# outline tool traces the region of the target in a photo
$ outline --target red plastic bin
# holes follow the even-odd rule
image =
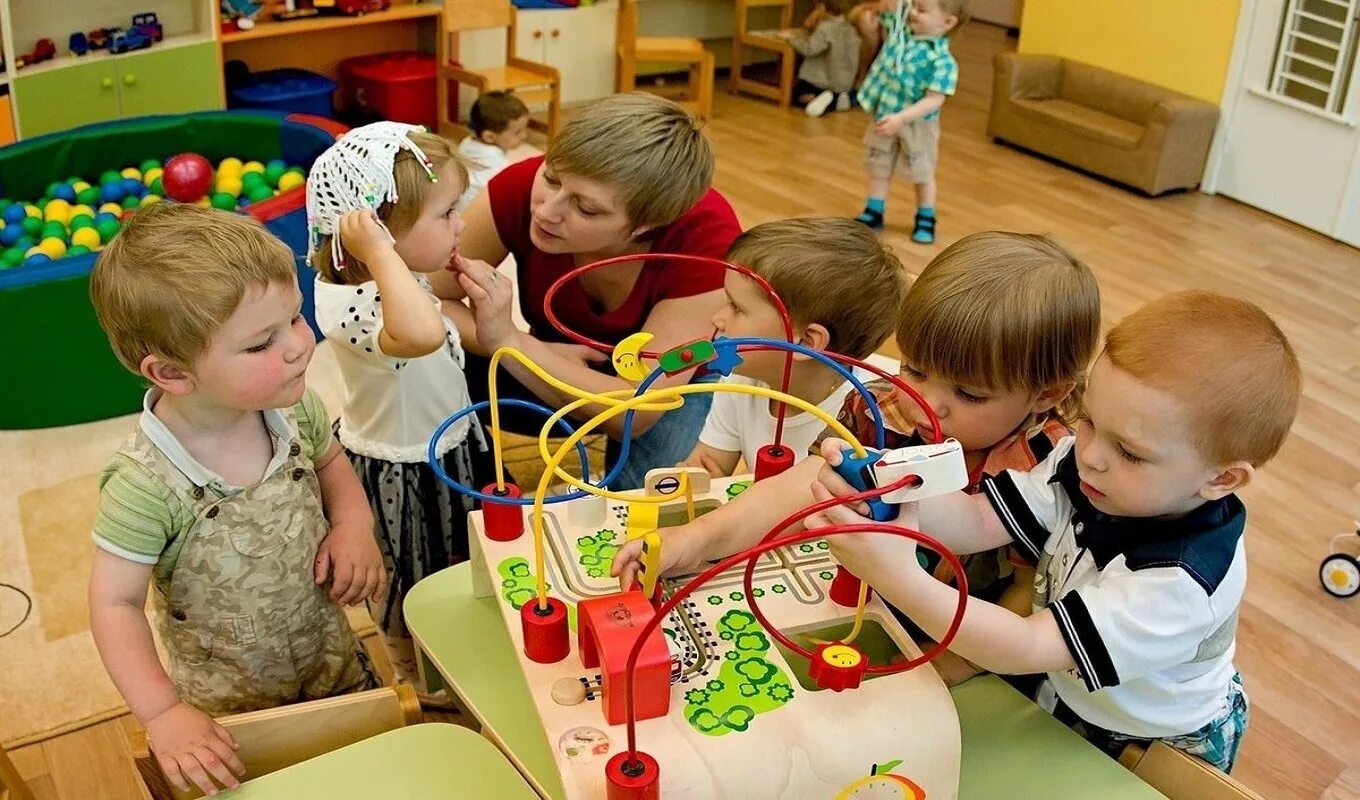
[[[436,94],[436,58],[431,54],[408,51],[398,51],[343,59],[338,66],[345,107],[358,110],[360,114],[395,121],[422,125],[433,131],[438,129]],[[451,81],[449,91],[450,109],[456,115],[457,103],[457,83]]]

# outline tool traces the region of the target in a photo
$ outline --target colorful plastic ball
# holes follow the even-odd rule
[[[278,187],[279,180],[286,171],[286,166],[280,161],[272,161],[267,165],[264,173],[264,177],[267,183],[272,187]]]
[[[25,204],[24,209],[27,216],[29,217],[41,219],[43,215],[41,207],[31,204]]]
[[[16,247],[7,247],[0,256],[0,263],[4,264],[8,267],[14,267],[20,265],[25,258],[24,251]]]
[[[193,153],[184,153],[175,156],[166,161],[161,179],[164,187],[165,195],[181,202],[194,202],[205,196],[212,186],[213,172],[211,165],[203,156]]]
[[[14,201],[7,198],[0,198],[0,213],[2,213],[6,210],[14,205]]]
[[[30,248],[34,246],[37,242],[36,238],[31,236],[25,235],[20,238],[15,244],[14,246],[22,252],[26,252]]]
[[[40,234],[39,238],[45,239],[51,237],[64,237],[67,232],[67,226],[62,222],[54,220],[43,224],[40,230]]]
[[[218,209],[230,211],[236,207],[236,197],[230,193],[222,192],[217,192],[211,196],[210,202],[211,206]]]
[[[60,199],[51,199],[44,209],[44,219],[49,222],[56,221],[66,225],[71,215],[71,207],[67,201]]]
[[[29,216],[24,219],[21,224],[21,229],[25,235],[36,237],[43,229],[44,224],[40,218]]]
[[[157,179],[161,177],[163,170],[161,167],[157,166],[143,171],[142,182],[149,187]]]
[[[54,260],[58,259],[65,255],[67,248],[67,244],[64,238],[50,237],[42,240],[37,246],[39,250],[47,255]]]
[[[81,204],[94,206],[99,203],[101,198],[101,194],[99,188],[89,186],[77,193],[77,202]]]
[[[153,170],[159,170],[161,167],[161,162],[156,159],[147,159],[142,161],[139,168],[142,173],[144,178],[146,173]]]
[[[13,246],[23,235],[23,228],[18,225],[7,225],[4,229],[0,230],[0,245],[7,247]]]
[[[123,200],[121,204],[123,209],[135,209],[140,207],[140,198],[135,195],[128,195]]]
[[[0,214],[6,223],[12,225],[21,223],[27,216],[24,206],[20,204],[14,204],[5,208]]]
[[[133,196],[138,198],[146,192],[146,188],[139,178],[128,177],[123,179],[123,187],[126,195]]]
[[[46,254],[41,252],[32,252],[31,254],[27,254],[22,266],[37,266],[49,263],[53,260]]]
[[[243,182],[242,178],[231,175],[219,175],[217,182],[217,192],[233,196],[233,198],[241,195],[243,188]]]
[[[121,227],[119,219],[115,217],[96,219],[95,228],[99,235],[101,243],[108,243],[119,231]]]
[[[120,178],[115,182],[110,182],[102,183],[100,191],[101,193],[101,200],[105,202],[120,202],[126,194],[126,190],[122,183],[122,179]]]
[[[148,192],[160,196],[164,196],[165,192],[161,176],[158,176],[148,184]]]
[[[55,199],[59,199],[68,202],[74,202],[78,194],[72,185],[63,183],[57,185],[55,190],[51,196]]]
[[[276,187],[281,191],[287,191],[303,185],[305,182],[305,177],[299,172],[288,171],[284,173],[280,178]]]
[[[239,176],[242,171],[243,164],[240,159],[233,157],[229,157],[223,159],[218,166],[218,172],[224,174]]]
[[[140,207],[146,207],[161,202],[163,198],[159,195],[151,193],[148,193],[141,198],[140,203]]]
[[[62,185],[60,182],[53,182],[48,185],[43,196],[49,198],[55,197],[58,187]]]
[[[50,198],[45,197],[36,201],[35,206],[40,212],[44,212],[47,205],[50,201]]]
[[[126,224],[135,215],[136,211],[135,209],[128,209],[123,211],[119,218],[120,224]]]
[[[121,170],[120,174],[125,179],[131,178],[136,179],[140,182],[142,178],[142,171],[134,167],[128,167]]]
[[[83,191],[90,188],[90,184],[83,180],[72,180],[70,184],[71,186],[78,194]]]
[[[264,184],[248,189],[246,193],[252,203],[271,198],[274,194],[272,189]]]
[[[88,205],[82,204],[78,204],[71,207],[69,216],[72,218],[82,215],[93,217],[96,213],[93,208]]]
[[[69,229],[73,232],[77,230],[92,228],[94,224],[93,216],[86,214],[78,214],[72,216],[69,223]]]
[[[121,206],[117,203],[112,203],[106,202],[99,206],[98,211],[102,214],[110,214],[116,218],[123,210]]]
[[[250,200],[249,196],[243,194],[237,198],[236,204],[238,208],[242,208],[250,204]]]
[[[122,176],[118,171],[109,170],[102,173],[100,177],[99,182],[101,185],[111,183],[121,183]]]
[[[98,230],[92,227],[87,227],[73,231],[71,237],[72,244],[92,249],[99,247],[103,241]]]
[[[90,253],[94,248],[78,244],[74,244],[67,250],[66,255],[68,257],[73,257]]]
[[[252,160],[243,164],[241,170],[243,174],[254,173],[262,174],[265,170],[265,165],[261,162]]]
[[[247,189],[261,185],[266,185],[267,182],[263,172],[255,172],[243,172],[241,178],[242,185]]]

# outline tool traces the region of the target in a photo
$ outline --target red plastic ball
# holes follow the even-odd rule
[[[212,186],[213,170],[210,162],[204,156],[194,153],[184,153],[172,157],[165,162],[161,179],[166,195],[179,202],[192,203],[205,196]]]

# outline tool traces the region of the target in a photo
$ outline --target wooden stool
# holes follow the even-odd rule
[[[775,30],[749,30],[749,12],[751,8],[774,7],[780,8],[778,29],[788,29],[792,27],[793,0],[735,0],[735,26],[732,44],[729,86],[733,93],[746,93],[774,100],[784,109],[790,105],[795,75],[796,53],[788,42],[775,36]],[[744,52],[746,48],[775,52],[778,62],[778,76],[776,85],[743,77]]]

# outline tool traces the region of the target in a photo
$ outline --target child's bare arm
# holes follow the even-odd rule
[[[378,600],[386,590],[388,578],[374,535],[374,524],[371,509],[362,485],[338,442],[332,441],[331,447],[318,463],[316,470],[324,512],[331,530],[319,547],[314,565],[314,580],[319,584],[332,577],[331,598],[342,604],[354,604],[366,599]]]
[[[445,343],[446,332],[441,311],[417,282],[371,210],[349,211],[341,218],[339,228],[340,241],[345,250],[364,262],[376,283],[382,299],[383,325],[378,337],[378,344],[384,354],[399,358],[416,358],[433,352]]]
[[[88,593],[91,631],[105,668],[135,717],[147,728],[151,747],[167,777],[181,790],[189,790],[186,777],[207,794],[216,794],[218,784],[235,788],[246,771],[235,753],[236,743],[228,732],[200,711],[183,703],[158,658],[144,610],[152,565],[140,564],[96,548]]]
[[[724,450],[712,447],[699,441],[690,454],[679,466],[702,468],[712,477],[718,478],[731,476],[741,457],[741,452]]]

